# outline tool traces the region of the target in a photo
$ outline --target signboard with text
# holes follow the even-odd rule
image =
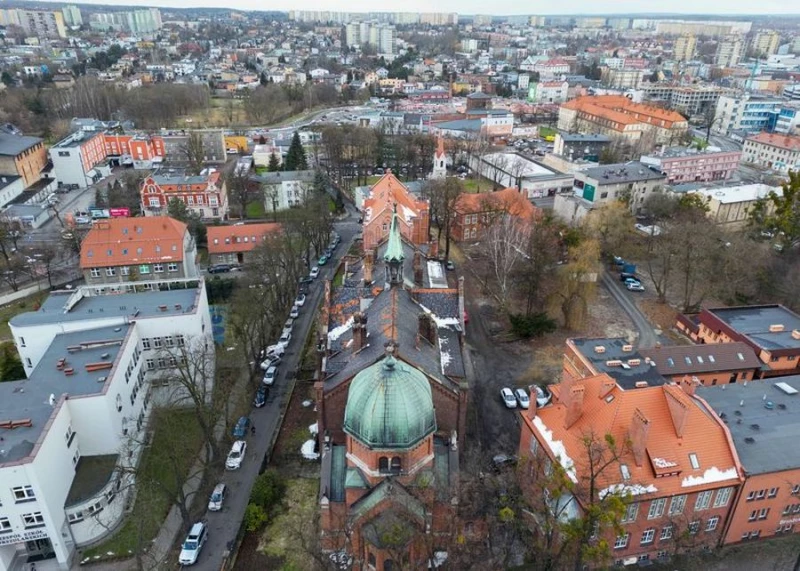
[[[47,539],[48,537],[45,529],[37,529],[33,530],[28,530],[18,533],[4,534],[0,535],[0,546],[3,546],[21,543],[34,540]]]
[[[130,217],[130,209],[126,207],[120,207],[118,208],[110,208],[109,213],[111,217]]]

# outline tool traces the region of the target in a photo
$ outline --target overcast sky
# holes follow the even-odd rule
[[[350,11],[355,12],[380,11],[428,12],[457,12],[461,14],[491,14],[498,15],[521,14],[545,14],[566,13],[578,15],[598,13],[653,13],[662,12],[694,14],[717,14],[721,17],[736,14],[800,14],[800,6],[793,0],[672,0],[608,0],[604,2],[593,0],[574,0],[568,3],[544,2],[533,2],[526,0],[441,0],[434,2],[427,0],[198,0],[84,0],[80,3],[170,7],[223,7],[247,10],[280,10],[287,11],[293,9]]]

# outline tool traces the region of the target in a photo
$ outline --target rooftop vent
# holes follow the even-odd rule
[[[754,430],[758,430],[760,429],[760,425],[755,423],[750,425],[750,428]]]
[[[782,324],[773,324],[769,326],[769,331],[772,332],[780,332],[784,330],[784,325]]]
[[[648,381],[637,381],[635,384],[635,388],[645,388],[649,386],[647,382]]]
[[[800,339],[800,330],[796,329],[795,328],[792,332],[792,338],[796,339]]]
[[[118,332],[122,330],[120,329],[122,328],[118,327],[113,330],[116,332]]]
[[[745,437],[744,441],[749,444],[755,443],[755,439],[751,437]]]
[[[788,395],[793,395],[798,393],[797,389],[785,382],[779,382],[775,384],[775,387],[782,391]]]
[[[107,376],[100,376],[102,377],[98,377],[97,382],[100,383],[105,383],[106,379],[107,381]]]
[[[165,312],[167,311],[167,306],[165,305],[160,305],[159,308],[160,311]]]
[[[633,351],[633,346],[629,344],[627,344],[622,346],[622,351],[625,352],[629,352]]]
[[[101,355],[101,359],[107,359],[111,356],[110,355],[109,353],[104,353],[102,354]]]
[[[617,359],[618,360],[610,360],[606,361],[605,365],[608,367],[615,367],[620,366],[622,365],[622,361]]]
[[[604,346],[600,345],[594,347],[594,352],[600,354],[605,353],[606,350]]]
[[[637,366],[641,364],[641,360],[639,359],[629,359],[627,362],[628,365],[633,366]]]

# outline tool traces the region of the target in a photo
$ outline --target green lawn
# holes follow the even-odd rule
[[[247,218],[254,219],[262,219],[267,217],[266,214],[263,201],[257,200],[248,204],[246,208],[246,212]]]
[[[542,126],[538,126],[538,133],[539,137],[543,138],[550,137],[555,137],[556,133],[557,133],[555,129]]]
[[[471,177],[462,181],[462,185],[465,192],[472,193],[486,192],[492,190],[492,183],[487,179],[480,177],[471,178]]]
[[[260,543],[267,555],[281,558],[284,564],[282,569],[289,570],[311,569],[315,564],[304,547],[308,542],[317,540],[317,526],[318,510],[316,501],[319,491],[319,480],[298,478],[288,480],[284,501],[284,507],[263,532]],[[299,537],[300,533],[306,537]],[[306,432],[304,438],[308,437]]]
[[[8,323],[10,319],[19,314],[36,310],[47,296],[48,292],[43,291],[13,302],[0,308],[0,341],[13,339],[12,337]]]
[[[136,477],[139,482],[164,482],[168,486],[175,484],[175,472],[170,470],[170,463],[166,458],[177,457],[180,462],[179,469],[186,475],[197,457],[203,438],[194,410],[175,410],[171,411],[153,411],[154,433],[150,447],[144,450]],[[133,511],[115,534],[102,543],[83,552],[81,559],[97,556],[115,558],[125,558],[136,549],[137,544],[148,545],[157,534],[171,506],[170,499],[157,483],[151,486],[140,485],[137,491]],[[179,454],[174,454],[179,446],[183,451]]]
[[[373,175],[367,177],[367,186],[373,186],[376,182],[382,178],[382,176],[380,175]]]

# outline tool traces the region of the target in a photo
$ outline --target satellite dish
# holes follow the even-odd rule
[[[49,397],[49,404],[52,408],[55,405],[56,399],[54,394],[51,394]]]

